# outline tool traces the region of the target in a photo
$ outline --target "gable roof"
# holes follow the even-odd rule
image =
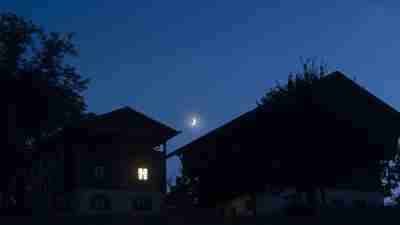
[[[71,136],[83,135],[84,137],[91,136],[123,135],[138,139],[135,140],[151,140],[160,144],[175,136],[180,133],[180,132],[148,116],[129,107],[122,107],[124,108],[117,109],[107,113],[95,116],[93,118],[87,119],[71,127],[65,129],[64,135]]]
[[[180,155],[194,146],[208,143],[211,139],[216,139],[220,135],[222,135],[222,133],[229,132],[228,130],[232,130],[235,126],[239,124],[243,124],[244,122],[249,121],[258,113],[262,110],[258,107],[244,113],[230,121],[218,127],[202,136],[187,144],[168,154],[167,154],[166,158],[169,158],[176,155]]]
[[[387,159],[393,156],[400,129],[400,121],[399,112],[392,107],[381,100],[353,81],[348,78],[341,72],[335,71],[322,78],[315,90],[315,103],[319,104],[336,113],[340,116],[351,121],[356,126],[360,128],[370,128],[372,135],[380,136],[388,134],[388,137],[381,137],[389,143],[385,152],[383,158]],[[217,128],[197,139],[179,148],[171,153],[167,154],[167,158],[177,155],[181,155],[186,152],[195,150],[200,151],[209,151],[209,148],[203,148],[202,145],[214,141],[224,133],[230,133],[236,127],[242,128],[248,126],[252,123],[257,123],[257,118],[265,117],[265,111],[271,111],[271,107],[267,105],[264,107],[258,107],[250,111],[245,113],[225,124]]]
[[[355,82],[345,76],[343,73],[336,71],[325,77],[316,88],[317,95],[314,97],[321,106],[333,112],[338,116],[351,122],[352,126],[361,129],[367,129],[370,138],[366,141],[378,143],[384,143],[383,150],[384,148],[382,159],[388,159],[393,157],[396,152],[397,144],[397,140],[400,134],[400,113],[394,108],[377,97]]]

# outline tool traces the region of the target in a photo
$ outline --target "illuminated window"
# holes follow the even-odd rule
[[[148,180],[148,169],[146,168],[139,168],[138,171],[138,179],[141,180]]]

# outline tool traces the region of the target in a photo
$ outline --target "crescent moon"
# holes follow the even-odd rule
[[[192,127],[195,127],[197,124],[197,119],[195,118],[193,118],[191,124]]]

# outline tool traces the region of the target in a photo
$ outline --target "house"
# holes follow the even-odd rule
[[[6,102],[5,113],[4,117],[5,121],[3,128],[5,130],[3,139],[1,143],[4,153],[1,162],[1,177],[4,179],[0,189],[0,210],[3,212],[7,211],[8,212],[13,210],[17,207],[19,211],[23,211],[26,204],[16,206],[16,201],[22,202],[26,200],[24,197],[27,193],[27,187],[30,182],[30,177],[29,172],[31,169],[31,162],[32,152],[30,149],[26,148],[23,142],[23,130],[18,128],[16,115],[17,111],[17,108],[15,104],[11,102]]]
[[[34,172],[35,176],[34,193],[34,213],[44,212],[86,214],[121,213],[136,214],[157,214],[163,210],[163,200],[166,189],[166,170],[165,155],[168,141],[180,132],[128,107],[124,107],[81,122],[76,125],[66,128],[56,137],[41,145],[40,160]]]
[[[191,176],[199,180],[199,207],[213,208],[226,215],[262,215],[280,212],[292,205],[305,204],[312,201],[318,205],[324,204],[333,207],[383,207],[383,194],[380,183],[379,164],[381,160],[392,158],[397,150],[398,139],[400,135],[400,119],[397,111],[339,72],[334,72],[324,77],[314,87],[307,105],[297,105],[289,111],[283,111],[268,105],[260,106],[246,113],[171,153],[166,157],[179,156],[183,164],[190,172]]]

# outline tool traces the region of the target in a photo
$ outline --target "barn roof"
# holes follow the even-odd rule
[[[387,148],[385,149],[383,158],[387,159],[392,157],[396,149],[397,139],[400,134],[399,130],[400,121],[399,112],[395,109],[372,94],[352,80],[348,78],[341,72],[335,71],[322,78],[321,82],[319,82],[315,92],[314,101],[318,104],[330,111],[335,112],[337,116],[349,120],[355,126],[359,128],[366,128],[370,130],[375,139],[389,139]],[[258,107],[245,113],[208,133],[168,154],[166,158],[179,155],[193,151],[212,151],[212,148],[206,148],[205,146],[215,142],[219,137],[226,136],[237,130],[245,131],[246,127],[250,126],[265,117],[265,110],[271,111],[271,107]],[[379,137],[384,135],[388,137]]]

